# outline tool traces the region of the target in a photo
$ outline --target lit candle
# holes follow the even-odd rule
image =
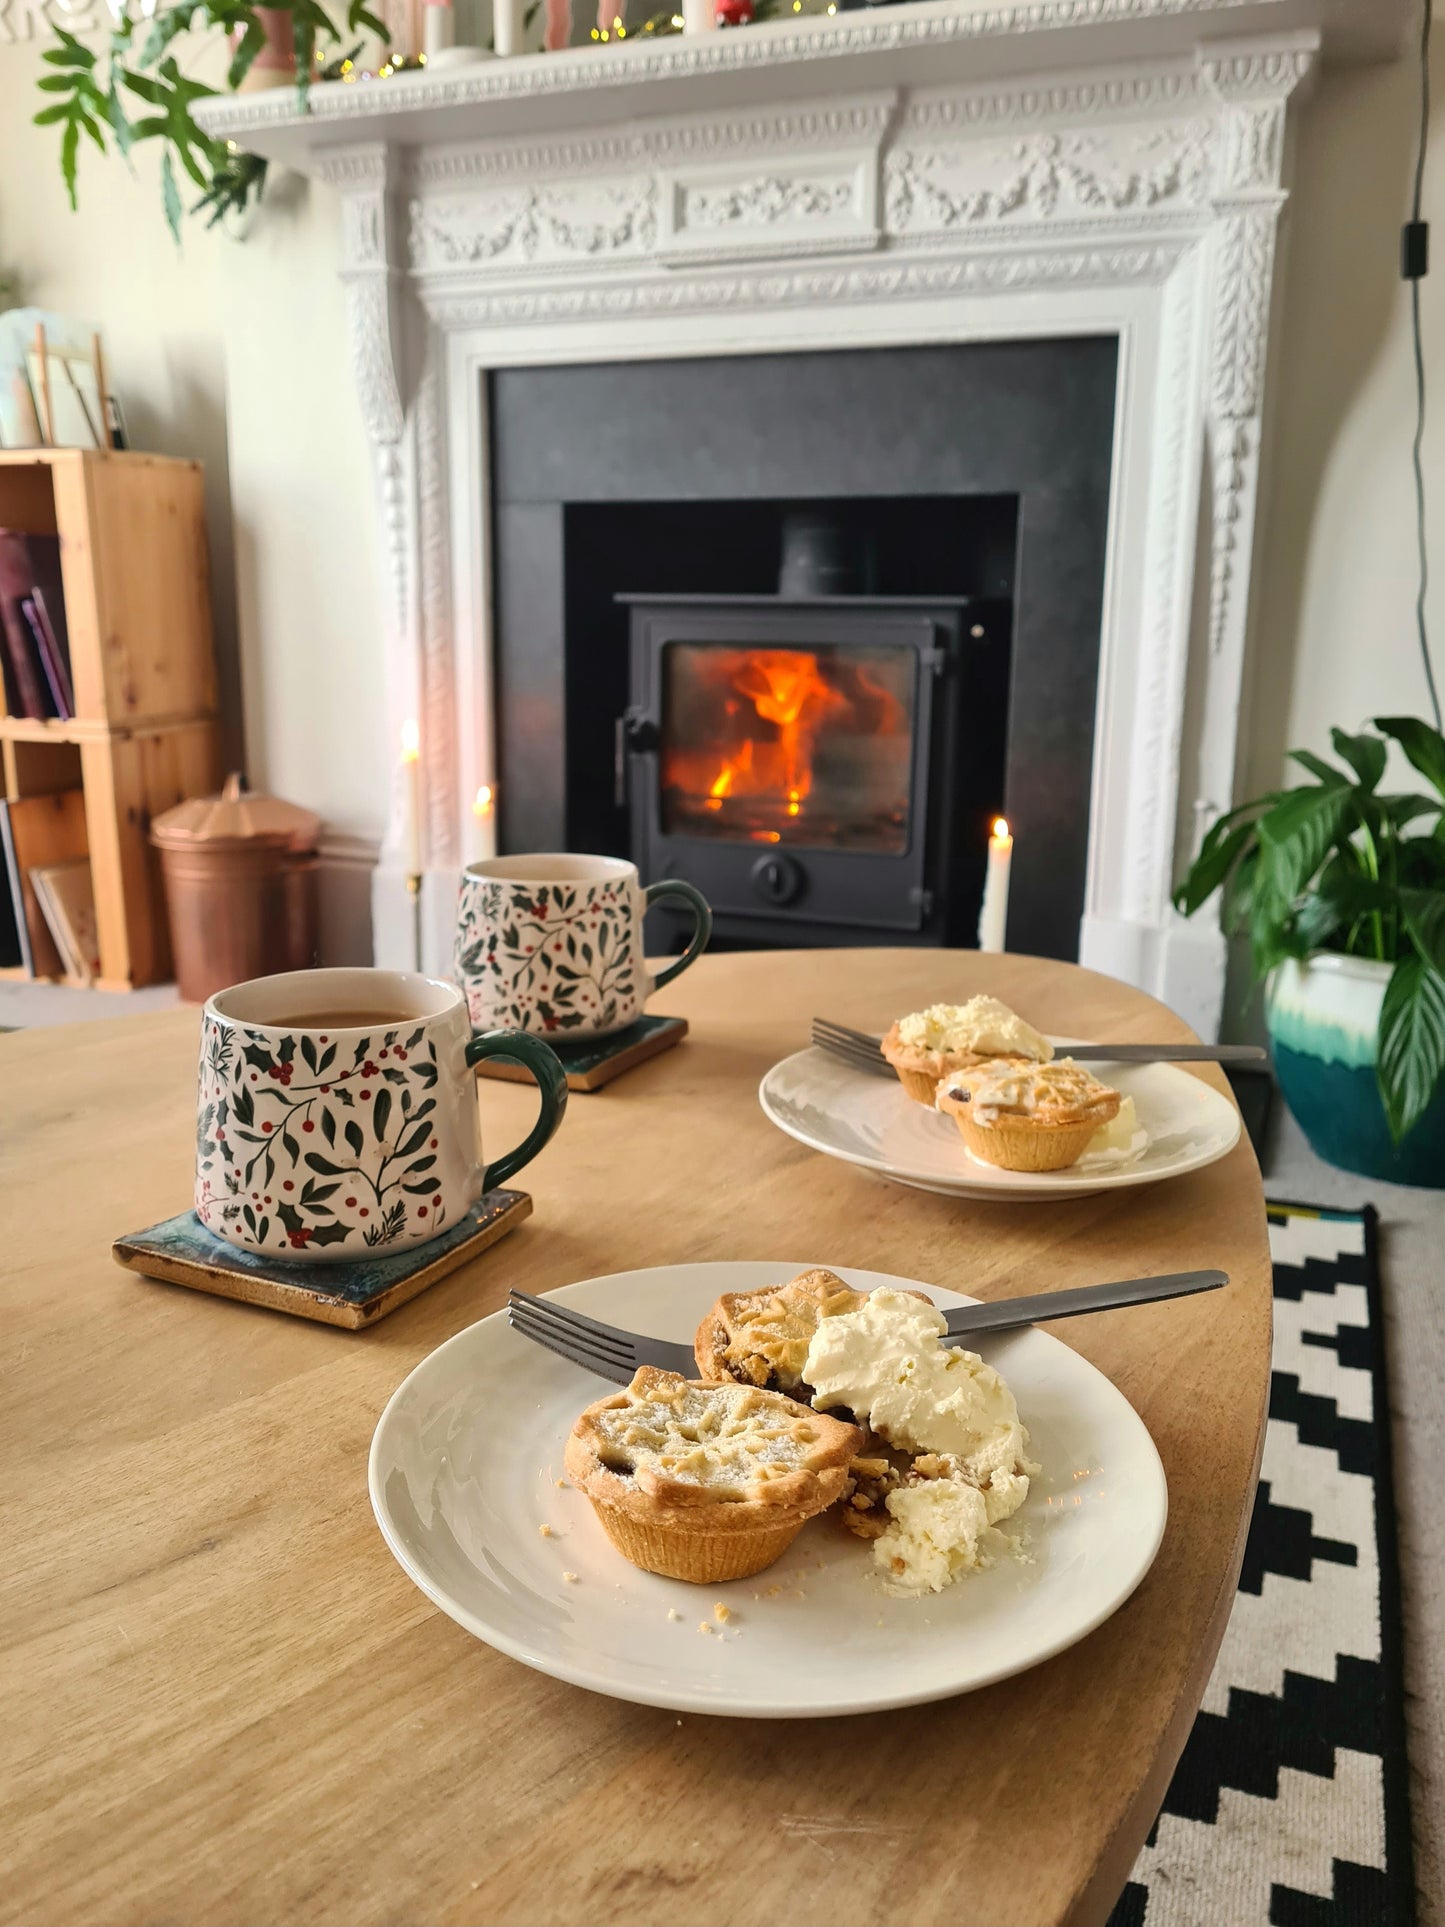
[[[497,855],[495,793],[492,784],[482,784],[477,790],[472,809],[476,826],[475,853],[477,860],[484,860]]]
[[[404,844],[407,852],[408,874],[419,877],[422,871],[421,836],[420,754],[419,725],[414,718],[403,723],[401,760],[403,771]]]
[[[978,933],[978,949],[984,952],[1002,952],[1005,947],[1009,886],[1013,841],[1006,819],[999,817],[994,819],[988,849],[988,862],[981,906]]]

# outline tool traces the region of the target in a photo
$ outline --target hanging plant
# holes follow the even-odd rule
[[[281,0],[279,5],[257,6],[251,0],[199,0],[162,9],[139,21],[122,16],[108,36],[108,47],[101,53],[57,26],[54,45],[42,53],[52,70],[37,83],[48,102],[34,117],[36,125],[60,127],[60,166],[73,210],[78,204],[78,163],[82,136],[104,154],[112,147],[127,157],[139,141],[162,141],[161,184],[165,218],[178,241],[184,211],[183,180],[200,190],[191,212],[204,212],[209,227],[229,214],[239,214],[260,197],[267,162],[208,134],[195,117],[195,104],[222,91],[238,92],[269,39],[267,20],[289,17],[298,95],[304,108],[313,78],[331,78],[339,61],[342,39],[364,29],[386,40],[387,29],[362,0],[349,0],[336,20],[316,0]],[[224,91],[190,78],[181,69],[173,47],[181,35],[220,31],[229,38],[231,54]],[[337,64],[317,66],[317,47],[337,49]]]

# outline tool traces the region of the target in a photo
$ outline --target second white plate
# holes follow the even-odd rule
[[[1134,1098],[1141,1126],[1148,1132],[1148,1147],[1129,1164],[1092,1167],[1083,1164],[1055,1173],[1020,1173],[987,1166],[969,1156],[955,1123],[909,1098],[897,1081],[870,1075],[817,1048],[807,1048],[775,1065],[763,1079],[758,1093],[764,1113],[785,1133],[818,1151],[912,1187],[951,1195],[1007,1202],[1068,1198],[1159,1182],[1207,1166],[1232,1150],[1241,1132],[1240,1116],[1233,1104],[1203,1081],[1170,1064],[1131,1065],[1102,1062],[1090,1066],[1105,1083]]]

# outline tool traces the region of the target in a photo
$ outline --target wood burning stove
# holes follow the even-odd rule
[[[631,701],[616,730],[617,801],[629,811],[632,854],[645,880],[682,875],[705,891],[724,937],[762,942],[973,942],[989,820],[1002,799],[1011,605],[1005,600],[845,596],[669,596],[621,595],[630,612]]]

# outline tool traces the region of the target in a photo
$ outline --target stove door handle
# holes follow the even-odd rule
[[[628,803],[628,759],[631,754],[645,753],[656,749],[660,740],[660,733],[655,722],[641,710],[630,708],[616,719],[614,727],[614,799],[617,809],[625,808]]]

